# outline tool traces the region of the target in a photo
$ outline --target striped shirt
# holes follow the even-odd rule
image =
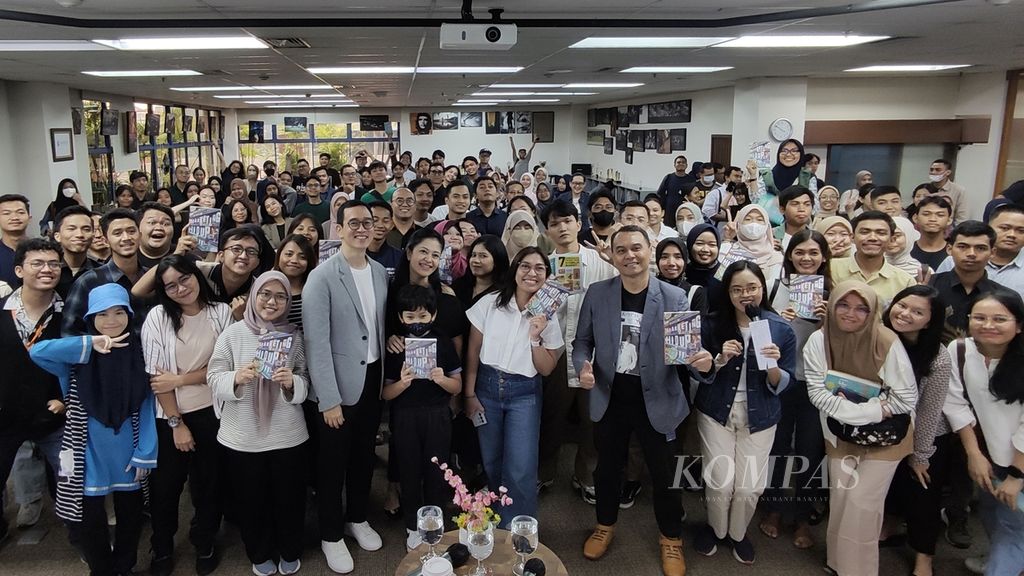
[[[263,452],[299,446],[309,438],[301,405],[307,396],[308,384],[303,345],[301,335],[294,338],[288,365],[293,371],[293,395],[290,401],[286,399],[283,390],[277,395],[270,421],[265,427],[266,433],[261,435],[257,427],[257,411],[252,390],[256,383],[234,387],[235,370],[249,364],[256,357],[258,338],[242,321],[229,326],[219,336],[208,366],[207,381],[217,401],[224,402],[217,440],[223,445],[239,452]]]

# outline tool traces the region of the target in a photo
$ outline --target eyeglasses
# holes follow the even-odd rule
[[[794,155],[800,153],[800,150],[795,148],[784,148],[779,150],[780,154]]]
[[[531,265],[525,262],[521,262],[518,267],[518,270],[524,274],[528,274],[532,272],[541,275],[546,275],[547,271],[547,267],[542,264],[535,265]]]
[[[44,267],[52,270],[59,270],[62,266],[60,260],[52,260],[48,261],[38,260],[33,260],[25,263],[28,268],[34,271],[41,271]]]
[[[733,296],[753,295],[757,294],[761,291],[761,287],[756,285],[752,285],[744,287],[733,287],[729,289],[729,294]]]
[[[272,301],[282,303],[286,303],[288,300],[288,295],[284,293],[274,293],[266,290],[262,290],[257,293],[257,298],[264,303],[268,303]]]
[[[346,222],[346,226],[351,230],[356,231],[361,228],[368,229],[372,229],[374,222],[372,218],[371,219],[357,220],[350,220]]]
[[[841,302],[836,304],[835,310],[840,313],[852,313],[861,317],[867,317],[871,311],[867,306],[852,306],[844,302]]]
[[[979,314],[970,314],[968,317],[970,322],[982,325],[986,324],[990,322],[994,325],[1003,325],[1014,320],[1010,317],[998,315],[996,316],[987,316]]]
[[[164,285],[165,292],[169,294],[180,292],[183,288],[187,289],[189,284],[193,280],[194,276],[190,274],[181,277],[177,283],[172,282]]]
[[[445,172],[442,170],[430,169],[429,172],[431,174],[442,174]]]
[[[393,203],[397,205],[404,206],[411,206],[415,204],[415,199],[393,199]]]
[[[243,254],[249,257],[257,257],[260,255],[260,251],[256,248],[246,248],[240,245],[234,245],[226,248],[225,247],[225,251],[231,252],[235,257],[241,257]]]

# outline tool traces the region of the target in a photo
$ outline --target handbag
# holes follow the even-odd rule
[[[890,418],[886,418],[879,422],[862,425],[854,425],[841,422],[831,417],[827,417],[826,421],[829,431],[837,437],[849,443],[863,447],[886,447],[900,444],[906,436],[910,427],[911,419],[909,414],[894,414]],[[866,401],[870,394],[858,388],[856,392],[852,390],[845,395],[848,400],[858,403]],[[838,372],[829,370],[841,379],[860,380]],[[876,395],[887,394],[890,388],[883,385]]]

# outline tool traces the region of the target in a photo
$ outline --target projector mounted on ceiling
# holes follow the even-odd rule
[[[508,50],[517,44],[517,26],[514,24],[492,23],[442,23],[440,33],[440,49],[445,50]]]

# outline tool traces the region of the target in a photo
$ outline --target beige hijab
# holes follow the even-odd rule
[[[822,328],[826,347],[826,353],[829,369],[835,370],[871,381],[879,382],[878,374],[885,362],[893,343],[898,340],[898,336],[891,330],[882,325],[878,313],[878,298],[874,290],[865,283],[851,280],[840,283],[833,289],[829,298],[827,318]],[[848,293],[854,293],[864,300],[870,310],[864,326],[856,332],[845,332],[839,329],[836,319],[836,304]]]
[[[852,225],[844,216],[832,216],[823,219],[817,222],[813,226],[814,230],[824,235],[828,230],[838,225],[846,229],[852,237],[853,231]],[[851,237],[850,247],[845,253],[839,254],[831,254],[832,258],[839,258],[848,257],[853,255],[853,243]]]
[[[515,258],[519,251],[528,246],[537,246],[539,234],[534,216],[525,210],[516,210],[508,214],[501,240],[506,247],[510,260]],[[526,222],[530,228],[530,234],[519,234],[514,229],[517,224]]]

